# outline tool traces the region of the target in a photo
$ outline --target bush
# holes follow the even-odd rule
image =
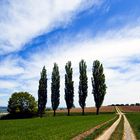
[[[0,120],[7,120],[11,119],[9,120],[14,119],[21,119],[30,118],[37,117],[37,114],[33,114],[29,113],[25,114],[17,113],[15,114],[7,114],[0,117]]]
[[[37,104],[34,97],[30,94],[27,92],[15,92],[15,94],[14,92],[8,102],[8,107],[7,111],[11,114],[32,114],[36,113],[37,108]]]
[[[136,103],[136,106],[140,106],[140,103]]]

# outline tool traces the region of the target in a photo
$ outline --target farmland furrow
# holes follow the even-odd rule
[[[116,110],[119,115],[119,118],[110,126],[112,127],[110,127],[106,130],[105,130],[103,134],[96,138],[95,140],[108,140],[111,136],[112,134],[115,130],[120,121],[122,116],[122,112],[120,111],[118,107],[116,107]]]
[[[125,115],[123,115],[124,119],[124,135],[123,140],[136,140],[135,134],[134,133]]]

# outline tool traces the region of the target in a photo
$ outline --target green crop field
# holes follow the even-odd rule
[[[131,113],[126,113],[126,117],[127,117],[135,133],[138,140],[140,139],[140,112],[134,112],[136,113],[133,112]]]
[[[62,139],[67,140],[75,136],[80,133],[85,131],[114,117],[117,114],[109,113],[106,113],[98,115],[72,116],[60,116],[52,117],[52,116],[40,118],[25,119],[9,120],[0,120],[0,140],[25,140],[29,139],[34,140],[64,140]]]

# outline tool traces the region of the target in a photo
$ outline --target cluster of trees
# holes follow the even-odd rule
[[[134,104],[113,104],[110,106],[140,106],[140,103],[136,103]]]
[[[36,102],[34,97],[30,94],[27,92],[16,92],[14,93],[13,93],[9,100],[8,105],[7,111],[11,114],[32,114],[37,112],[37,102]]]
[[[39,116],[42,117],[42,115],[45,111],[46,110],[47,96],[47,72],[45,66],[44,66],[41,72],[41,76],[39,81],[38,94],[38,109],[37,107],[37,103],[32,95],[27,92],[23,92],[13,93],[8,103],[8,111],[12,114],[20,113],[23,114],[28,114],[38,112]],[[93,62],[92,73],[91,81],[92,83],[92,93],[94,97],[95,104],[97,109],[96,114],[99,114],[99,109],[101,106],[103,102],[106,91],[105,76],[103,72],[103,67],[101,63],[97,60]],[[68,112],[68,115],[70,115],[70,109],[74,106],[73,101],[74,103],[74,90],[73,71],[71,61],[68,61],[65,66],[65,89],[64,87],[65,95],[65,99]],[[86,100],[88,91],[88,87],[87,66],[85,60],[81,60],[79,64],[79,92],[78,90],[79,96],[79,105],[80,105],[82,109],[82,113],[84,116],[84,111],[86,104]],[[60,99],[60,79],[59,68],[58,66],[55,62],[54,65],[52,72],[51,81],[51,98],[52,108],[54,112],[54,116],[57,109],[59,105]]]
[[[106,91],[105,76],[103,72],[103,67],[101,63],[97,60],[96,59],[93,63],[92,72],[92,79],[91,77],[92,85],[92,94],[94,95],[94,99],[95,103],[97,109],[96,114],[99,114],[99,109],[101,106],[103,102]],[[73,72],[71,61],[68,61],[65,66],[65,91],[65,99],[68,112],[68,115],[70,115],[70,110],[73,106],[74,98],[74,82],[72,78]],[[81,60],[79,64],[79,74],[80,72],[79,79],[79,105],[80,105],[82,109],[82,113],[84,116],[84,109],[86,104],[85,104],[87,96],[88,90],[88,85],[87,68],[86,62],[83,60]],[[60,99],[60,79],[59,68],[57,64],[55,62],[54,65],[51,78],[51,98],[52,108],[54,112],[54,117],[55,115],[55,113],[59,105]],[[47,101],[47,72],[44,65],[42,70],[41,75],[39,82],[38,97],[38,113],[40,116],[41,117],[45,110]]]

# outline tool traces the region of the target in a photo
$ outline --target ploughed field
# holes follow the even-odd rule
[[[140,106],[120,106],[119,108],[124,112],[140,112]]]
[[[114,112],[115,110],[116,109],[112,106],[103,106],[100,108],[100,112]],[[96,112],[96,108],[94,107],[86,107],[85,110],[85,112],[90,113],[95,113]],[[70,112],[76,112],[74,113],[78,112],[78,113],[82,111],[81,108],[72,108]],[[67,112],[67,109],[63,109],[65,110],[57,110],[57,112]]]
[[[39,140],[37,139],[44,140],[56,140],[60,139],[63,140],[67,140],[72,138],[80,133],[81,133],[104,122],[109,120],[116,116],[116,114],[112,111],[114,111],[114,107],[104,107],[100,110],[105,112],[101,112],[98,116],[93,113],[86,113],[92,110],[92,111],[96,109],[91,108],[87,109],[87,111],[83,117],[81,114],[81,109],[76,109],[77,113],[71,112],[71,116],[66,116],[66,113],[60,112],[56,114],[56,117],[53,117],[53,113],[52,112],[48,112],[43,118],[20,119],[12,120],[0,120],[0,128],[1,126],[0,133],[0,140],[24,140],[28,139]]]

